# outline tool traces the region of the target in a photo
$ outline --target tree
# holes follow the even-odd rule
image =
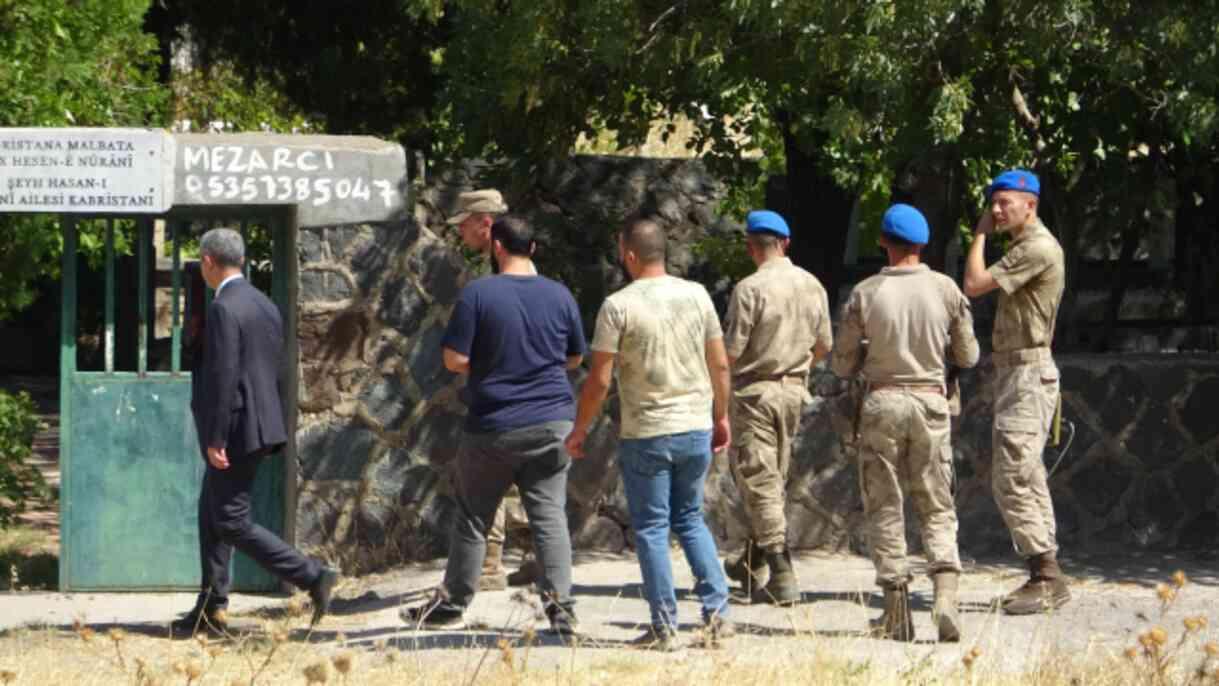
[[[142,31],[142,21],[149,0],[82,0],[67,3],[59,0],[0,0],[0,127],[103,126],[157,127],[165,122],[167,91],[156,82],[155,39]],[[0,294],[0,321],[29,304],[34,299],[33,281],[42,276],[57,276],[62,242],[57,220],[48,216],[0,216],[0,271],[4,281]],[[100,255],[102,236],[85,232],[81,237],[81,250],[87,255]]]
[[[280,1],[251,3],[238,0],[165,0],[154,24],[163,46],[180,39],[193,47],[203,74],[215,65],[231,65],[248,85],[260,84],[269,91],[279,93],[300,113],[329,133],[378,135],[400,141],[410,149],[430,151],[437,137],[443,133],[443,119],[437,113],[434,53],[447,39],[448,23],[435,13],[440,8],[425,0],[371,0],[355,3],[330,0],[306,3]]]

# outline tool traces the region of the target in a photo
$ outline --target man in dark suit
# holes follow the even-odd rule
[[[314,625],[326,613],[339,573],[306,556],[251,519],[251,491],[261,458],[280,449],[288,441],[278,385],[283,346],[282,318],[277,307],[241,276],[245,245],[239,233],[224,228],[208,231],[200,240],[201,269],[204,280],[216,292],[205,319],[203,359],[192,371],[192,410],[206,470],[201,489],[198,511],[202,575],[201,592],[194,608],[172,624],[173,634],[189,636],[199,630],[223,633],[230,586],[230,566],[233,549],[240,550],[270,572],[309,592],[312,600]]]

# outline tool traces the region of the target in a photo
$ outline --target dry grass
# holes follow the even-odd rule
[[[618,686],[691,683],[730,686],[797,683],[814,686],[848,684],[948,684],[966,686],[1219,686],[1219,644],[1204,639],[1209,621],[1205,616],[1189,616],[1170,627],[1165,620],[1180,596],[1188,592],[1188,580],[1181,572],[1154,590],[1161,611],[1122,653],[1103,648],[1070,655],[1048,652],[1024,663],[1033,666],[1012,674],[1003,656],[969,643],[921,652],[893,643],[891,654],[905,657],[894,662],[849,660],[849,643],[872,639],[829,637],[800,629],[805,612],[792,613],[793,638],[740,637],[727,650],[690,649],[674,656],[640,652],[593,642],[567,647],[544,645],[536,631],[536,617],[521,599],[522,619],[509,623],[514,630],[480,644],[472,636],[468,644],[447,649],[414,650],[410,633],[349,638],[340,633],[313,634],[303,629],[308,609],[297,597],[286,602],[282,612],[247,615],[259,623],[222,641],[192,640],[171,642],[137,628],[75,626],[70,629],[26,629],[0,634],[0,684],[188,684],[402,684],[428,686],[483,684],[494,686],[611,684]],[[495,635],[495,628],[482,626],[477,633]]]

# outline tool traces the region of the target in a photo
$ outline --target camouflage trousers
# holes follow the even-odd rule
[[[752,538],[765,552],[781,552],[786,546],[786,488],[792,453],[792,443],[800,423],[802,409],[809,397],[804,377],[788,377],[780,381],[758,381],[735,390],[730,403],[730,416],[733,438],[730,460],[731,472],[742,497]]]
[[[1047,480],[1047,471],[1042,457],[1058,400],[1060,375],[1053,361],[1048,360],[1011,366],[996,366],[994,385],[994,427],[992,435],[992,487],[997,506],[1011,534],[1018,552],[1025,557],[1057,551],[1055,517]]]
[[[952,459],[949,406],[945,396],[928,392],[894,388],[872,391],[864,400],[860,416],[858,459],[861,490],[872,557],[876,569],[878,585],[884,587],[909,583],[912,577],[908,569],[903,494],[908,492],[921,524],[921,536],[930,574],[945,571],[961,571],[957,539],[958,523],[952,492]]]

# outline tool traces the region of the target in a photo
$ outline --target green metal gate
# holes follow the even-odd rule
[[[267,457],[260,469],[253,496],[255,521],[291,541],[295,483],[293,434],[296,414],[296,287],[295,228],[291,209],[247,208],[231,210],[191,208],[190,214],[171,212],[166,221],[166,242],[172,246],[167,286],[156,281],[152,217],[94,219],[70,215],[63,217],[63,256],[61,346],[61,529],[60,590],[196,590],[200,584],[197,502],[204,467],[190,410],[191,376],[184,364],[184,344],[194,344],[183,321],[201,322],[211,295],[199,279],[184,279],[182,248],[200,230],[220,225],[238,227],[247,239],[247,276],[281,307],[289,349],[280,376],[290,443],[283,453]],[[104,222],[104,315],[101,368],[78,369],[78,243],[80,222]],[[278,581],[240,553],[234,557],[234,590],[269,591],[279,588]],[[154,309],[157,286],[169,291],[170,335],[155,345]],[[118,272],[120,247],[133,247],[135,275]],[[116,297],[116,276],[134,283],[135,301]],[[116,352],[116,340],[127,336],[125,350],[128,364]]]

